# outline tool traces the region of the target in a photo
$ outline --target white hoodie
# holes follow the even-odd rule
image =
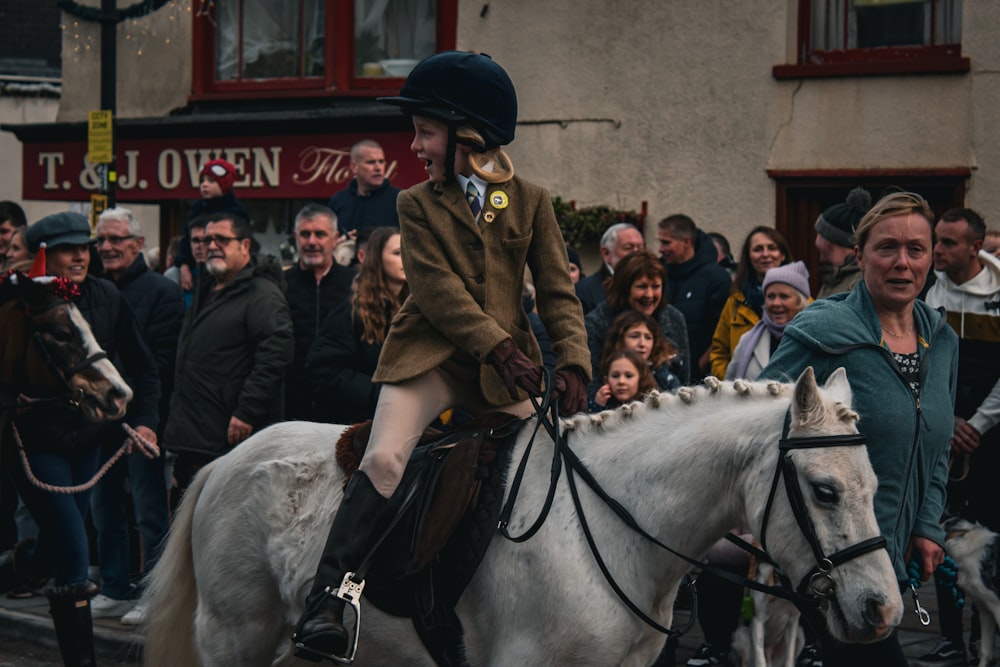
[[[973,278],[961,284],[955,284],[943,271],[935,271],[937,281],[926,294],[926,303],[936,308],[944,307],[948,314],[948,321],[961,339],[974,339],[997,343],[997,354],[1000,355],[1000,259],[984,251],[980,251],[978,257],[983,269]],[[969,422],[981,435],[1000,422],[1000,378]]]

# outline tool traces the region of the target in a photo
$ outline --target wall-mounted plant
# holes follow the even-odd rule
[[[557,220],[565,240],[570,246],[579,247],[589,242],[599,241],[605,230],[612,225],[621,222],[628,222],[642,229],[643,221],[642,216],[634,211],[617,210],[605,205],[592,206],[576,209],[573,202],[565,202],[558,196],[553,198],[553,205]]]

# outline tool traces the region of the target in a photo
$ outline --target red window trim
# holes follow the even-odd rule
[[[972,170],[968,167],[948,167],[946,168],[895,168],[873,169],[766,169],[767,176],[775,180],[794,180],[799,179],[806,180],[817,179],[821,180],[838,179],[882,179],[903,177],[908,178],[967,178],[971,176]]]
[[[325,52],[325,75],[321,77],[290,78],[253,81],[214,81],[214,34],[208,21],[192,11],[192,88],[191,101],[205,100],[310,97],[370,97],[395,94],[403,84],[405,78],[368,78],[355,76],[353,70],[354,53],[353,28],[353,0],[326,0],[326,31],[328,47]],[[458,0],[437,0],[436,29],[436,51],[454,50],[456,43],[458,14]],[[336,25],[351,26],[352,39],[337,39],[335,29]]]
[[[893,47],[823,51],[810,49],[809,36],[811,32],[811,0],[798,0],[797,43],[796,52],[803,61],[793,64],[780,64],[772,67],[772,76],[777,79],[788,79],[926,73],[966,73],[970,71],[970,59],[961,55],[961,44],[951,44],[911,47]]]

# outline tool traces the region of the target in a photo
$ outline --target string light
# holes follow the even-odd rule
[[[182,20],[186,14],[192,11],[192,3],[181,0],[169,0],[145,15],[131,14],[121,18],[119,25],[126,43],[134,46],[136,56],[141,57],[153,43],[162,40],[163,44],[169,46],[176,43],[180,35]],[[72,43],[70,50],[73,55],[73,62],[78,63],[90,53],[100,51],[96,48],[100,27],[98,21],[90,19],[88,14],[83,17],[88,26],[81,31],[80,19],[74,18],[71,23],[60,23],[60,29],[65,33],[70,34]],[[61,8],[73,15],[62,2]],[[203,8],[207,0],[201,0]]]

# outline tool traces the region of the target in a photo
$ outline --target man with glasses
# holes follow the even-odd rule
[[[206,259],[207,249],[207,243],[204,238],[208,215],[202,215],[191,220],[187,225],[190,244],[193,268],[191,269],[192,277],[192,289],[181,289],[185,308],[189,308],[192,304],[200,270]],[[180,265],[175,264],[164,271],[164,276],[179,285],[182,283]]]
[[[149,573],[155,564],[169,526],[164,457],[151,458],[132,456],[115,464],[94,488],[91,507],[98,538],[97,542],[102,585],[101,592],[92,602],[92,614],[99,618],[124,614],[121,621],[134,626],[144,621],[144,609],[134,605],[135,596],[130,581],[128,522],[125,510],[125,481],[127,477],[135,518],[143,544],[142,572]],[[153,356],[160,384],[159,424],[158,435],[162,435],[162,426],[166,418],[178,339],[184,310],[180,287],[163,276],[149,269],[142,252],[145,240],[138,222],[130,208],[110,208],[101,214],[98,221],[94,246],[104,266],[105,276],[113,282],[132,309],[144,342]],[[113,455],[120,443],[115,439],[104,443],[104,459]]]
[[[292,323],[284,291],[284,278],[280,265],[271,257],[254,257],[255,242],[249,222],[234,214],[220,213],[207,217],[205,229],[206,250],[205,275],[201,276],[193,304],[186,313],[179,340],[174,389],[163,439],[167,449],[178,453],[174,474],[179,487],[184,490],[199,467],[223,454],[260,429],[282,419],[284,379],[294,351]]]

